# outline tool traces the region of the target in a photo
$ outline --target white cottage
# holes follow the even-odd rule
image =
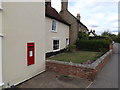
[[[2,88],[9,87],[13,85],[16,85],[38,74],[45,71],[45,3],[43,2],[3,2],[2,4],[2,8],[0,8],[0,89]]]
[[[65,48],[66,48],[67,45],[69,45],[69,26],[70,26],[59,14],[55,9],[51,7],[51,1],[49,0],[49,2],[46,2],[46,6],[45,15],[46,13],[45,21],[46,25],[45,23],[46,29],[45,27],[46,31],[46,57],[48,57],[55,54],[60,52]]]

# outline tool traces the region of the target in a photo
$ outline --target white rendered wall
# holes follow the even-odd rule
[[[2,10],[0,10],[0,88],[3,84],[2,77]],[[0,7],[1,9],[1,6]],[[1,2],[1,0],[0,1]],[[1,3],[0,4],[1,5]]]
[[[46,17],[45,16],[45,20],[46,28],[45,26],[46,30],[46,37],[47,35],[46,40],[46,53],[49,52],[53,52],[54,51],[53,48],[53,41],[54,39],[58,39],[60,42],[59,46],[60,44],[59,50],[66,48],[66,38],[70,39],[69,38],[69,26],[58,21],[57,22],[56,26],[57,24],[56,28],[57,26],[57,32],[53,32],[51,31],[52,27],[52,21],[53,19]]]
[[[3,84],[2,79],[2,36],[0,36],[0,86],[4,85]]]
[[[3,8],[2,15],[2,28],[4,36],[2,42],[3,47],[2,45],[3,61],[3,80],[4,84],[3,88],[5,88],[9,87],[13,85],[16,85],[38,74],[44,71],[45,71],[45,6],[44,2],[4,2],[2,3],[4,10]],[[26,46],[28,42],[34,42],[35,44],[35,64],[28,66],[27,65],[27,46]],[[30,0],[33,1],[35,0]]]

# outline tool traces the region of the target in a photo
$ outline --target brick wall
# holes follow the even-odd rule
[[[103,67],[110,59],[110,58],[112,54],[112,52],[110,52],[95,68],[90,68],[77,65],[65,63],[61,63],[50,60],[47,60],[46,63],[46,69],[49,71],[53,71],[63,75],[73,76],[83,78],[90,80],[93,80],[97,74]]]

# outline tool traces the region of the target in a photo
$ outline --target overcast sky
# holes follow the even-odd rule
[[[95,32],[98,34],[100,34],[105,31],[110,31],[112,33],[116,34],[118,31],[118,1],[120,0],[68,0],[69,2],[68,10],[75,16],[78,14],[76,13],[80,13],[81,17],[81,22],[87,26],[90,31],[92,29],[97,31]],[[52,7],[53,7],[59,12],[61,9],[61,0],[51,0],[52,2]]]

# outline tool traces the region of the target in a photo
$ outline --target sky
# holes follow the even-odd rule
[[[110,33],[117,34],[118,32],[118,5],[119,0],[68,0],[69,4],[68,2],[68,10],[75,16],[77,16],[77,13],[80,13],[81,17],[81,22],[88,27],[89,30],[95,30],[98,35],[99,35],[105,31],[109,31]],[[61,0],[51,0],[52,4],[52,8],[53,7],[59,12],[61,9]]]

